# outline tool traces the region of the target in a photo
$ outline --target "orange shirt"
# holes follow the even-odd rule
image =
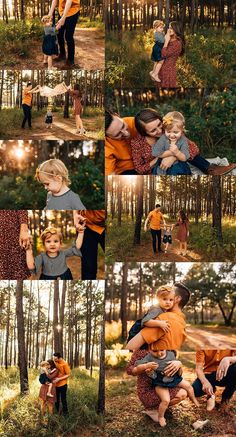
[[[67,14],[67,17],[69,17],[76,14],[80,9],[80,0],[72,0],[72,2],[71,7]],[[61,17],[65,8],[66,2],[66,0],[59,0],[59,3],[58,10]]]
[[[27,91],[29,90],[25,89],[24,88],[23,95],[22,104],[27,104],[25,105],[31,106],[32,102],[32,94]]]
[[[186,338],[186,334],[185,330],[186,324],[185,317],[181,310],[177,309],[177,310],[166,312],[159,315],[156,319],[161,320],[165,320],[169,322],[170,328],[169,332],[165,333],[162,329],[158,327],[152,328],[148,327],[144,327],[140,332],[146,343],[151,344],[150,348],[153,350],[161,349],[159,350],[180,350],[182,345]]]
[[[236,351],[230,350],[198,350],[196,353],[196,363],[199,364],[201,363],[203,366],[204,373],[210,373],[216,371],[221,360],[225,357],[234,356]]]
[[[60,358],[61,359],[57,362],[55,362],[56,367],[59,371],[59,375],[58,376],[59,378],[67,374],[70,374],[70,367],[69,365],[64,359]],[[63,380],[56,383],[56,387],[60,387],[66,385],[68,380],[68,378],[64,379]]]
[[[77,211],[84,217],[86,217],[86,227],[87,227],[96,232],[100,234],[105,230],[105,221],[106,217],[105,210],[80,210],[82,211]]]
[[[160,211],[152,210],[148,215],[149,220],[150,224],[150,228],[154,230],[160,230],[161,228],[161,222],[163,219],[163,215]]]
[[[127,123],[131,135],[130,138],[126,139],[115,140],[111,138],[105,137],[105,175],[109,175],[114,173],[116,174],[120,174],[127,170],[133,170],[134,168],[132,157],[130,142],[137,134],[137,130],[136,130],[134,121],[134,117],[126,117],[122,119]]]

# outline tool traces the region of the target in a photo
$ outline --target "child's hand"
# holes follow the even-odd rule
[[[159,320],[161,321],[157,321],[159,322],[159,326],[165,333],[169,331],[170,331],[170,326],[168,321],[164,320]]]
[[[171,142],[169,149],[171,152],[176,153],[178,150],[178,148],[175,142]]]

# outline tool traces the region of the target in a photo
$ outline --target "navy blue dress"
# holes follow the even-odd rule
[[[58,49],[56,32],[56,28],[53,26],[45,26],[44,29],[44,36],[42,48],[43,53],[48,56],[57,55],[58,55]]]
[[[164,45],[164,34],[163,34],[159,32],[155,32],[154,35],[155,39],[155,43],[152,49],[151,60],[155,62],[159,62],[159,61],[163,60],[161,52]]]

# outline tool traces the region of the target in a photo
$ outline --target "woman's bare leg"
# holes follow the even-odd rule
[[[53,413],[54,404],[53,406],[53,404],[48,402],[47,406],[48,404],[48,411],[51,416]]]
[[[183,255],[186,255],[187,249],[187,242],[184,242],[183,245]]]
[[[170,396],[168,388],[156,386],[155,389],[156,392],[161,401],[158,410],[158,420],[161,427],[167,426],[166,425],[166,421],[164,417],[164,415],[169,405],[170,401]]]
[[[44,417],[46,410],[46,401],[45,401],[41,399],[40,398],[41,408],[40,406],[41,412],[41,413]]]

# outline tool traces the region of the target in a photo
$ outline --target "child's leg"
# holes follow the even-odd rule
[[[156,392],[161,401],[158,411],[158,419],[160,426],[164,427],[166,425],[166,421],[164,417],[164,415],[168,407],[170,402],[170,397],[168,388],[156,386],[155,389]]]
[[[165,245],[165,252],[167,252],[169,244],[168,241]]]
[[[184,388],[187,392],[189,397],[195,405],[199,407],[199,403],[196,398],[194,392],[193,388],[189,382],[183,379],[178,385],[178,387]]]
[[[155,67],[153,71],[153,73],[157,78],[158,76],[160,71],[163,65],[164,61],[165,60],[160,61],[155,63]]]
[[[53,397],[52,392],[51,394],[53,385],[54,384],[50,383],[48,385],[48,389],[47,396],[52,397]]]
[[[48,56],[48,69],[51,69],[52,67],[52,56]]]
[[[44,64],[47,64],[48,62],[48,56],[44,54],[43,61]]]
[[[149,74],[152,75],[154,73],[157,62],[154,62],[153,67],[153,68],[150,72]]]

